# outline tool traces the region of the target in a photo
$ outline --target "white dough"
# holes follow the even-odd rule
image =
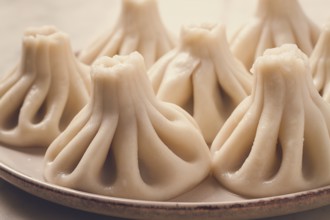
[[[320,93],[323,98],[329,103],[330,103],[330,23],[329,23],[324,26],[324,27],[319,38],[315,47],[310,57],[311,72],[313,77],[314,83],[317,89]]]
[[[195,118],[201,129],[204,137],[208,144],[211,144],[215,136],[225,121],[234,109],[244,98],[250,94],[252,82],[252,76],[244,67],[233,55],[230,50],[226,37],[225,29],[223,25],[205,23],[198,25],[184,26],[181,31],[181,36],[179,44],[176,48],[166,54],[156,63],[151,68],[149,72],[149,77],[151,81],[158,98],[164,101],[174,103],[182,107],[190,113]]]
[[[91,100],[74,119],[65,131],[51,144],[46,153],[44,175],[47,181],[63,186],[94,193],[111,196],[147,200],[167,200],[187,191],[202,181],[210,172],[211,162],[209,149],[192,117],[179,107],[156,99],[147,77],[143,58],[139,53],[135,52],[127,56],[103,57],[96,60],[92,67],[92,78],[94,87]]]
[[[70,46],[69,37],[52,26],[44,26],[36,28],[30,28],[25,31],[23,40],[21,60],[14,70],[4,75],[0,79],[0,142],[7,145],[22,147],[47,147],[61,132],[65,128],[80,109],[86,104],[89,97],[91,82],[89,74],[90,68],[79,62],[75,57]]]
[[[289,43],[296,44],[302,51],[308,55],[310,55],[315,45],[319,35],[319,29],[304,13],[297,0],[258,0],[257,10],[254,17],[249,20],[246,24],[239,28],[230,41],[232,51],[237,58],[242,61],[246,68],[250,69],[256,58],[262,55],[265,49],[277,47]]]
[[[174,47],[173,38],[163,25],[158,8],[157,0],[121,0],[122,4],[121,14],[120,14],[119,19],[114,28],[108,31],[95,40],[92,45],[83,50],[79,56],[80,60],[87,64],[91,64],[96,58],[101,56],[126,55],[132,52],[137,51],[143,55],[148,68],[165,53]]]
[[[252,95],[244,100],[234,111],[216,137],[211,148],[213,159],[213,167],[214,175],[220,183],[237,194],[253,197],[264,197],[296,192],[324,186],[330,184],[330,174],[329,170],[330,164],[330,105],[321,98],[313,84],[307,56],[300,51],[295,45],[284,45],[278,48],[266,50],[265,54],[257,59],[253,67],[255,82]]]

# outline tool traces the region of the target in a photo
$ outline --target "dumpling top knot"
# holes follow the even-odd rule
[[[290,44],[285,44],[285,45],[275,48],[271,50],[266,50],[262,56],[257,58],[255,62],[252,67],[251,71],[252,73],[273,74],[288,74],[292,75],[293,74],[300,75],[304,76],[309,69],[310,69],[309,65],[309,61],[307,55],[302,52],[296,45]]]

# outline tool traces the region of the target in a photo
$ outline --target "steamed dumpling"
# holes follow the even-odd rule
[[[279,48],[268,49],[263,56],[257,59],[253,67],[255,78],[254,88],[251,96],[245,99],[237,108],[229,118],[215,139],[211,147],[213,158],[213,167],[214,175],[222,185],[239,194],[254,197],[270,196],[306,190],[330,184],[330,173],[328,169],[330,165],[330,105],[323,100],[314,87],[309,69],[308,58],[294,45],[284,45]]]
[[[69,39],[67,35],[50,26],[45,26],[37,28],[29,28],[24,32],[21,60],[17,67],[12,71],[3,76],[0,80],[0,142],[6,144],[19,147],[47,147],[60,133],[87,102],[89,96],[90,84],[89,67],[77,61],[71,49]]]
[[[323,98],[329,103],[330,103],[330,23],[328,23],[324,28],[314,49],[312,53],[310,58],[311,70],[315,86],[320,93]]]
[[[176,105],[159,101],[155,96],[147,77],[143,58],[136,52],[127,56],[101,57],[92,65],[92,78],[94,86],[91,99],[67,128],[51,145],[48,149],[45,157],[46,161],[44,175],[48,181],[59,185],[89,192],[111,196],[148,200],[165,200],[176,196],[190,189],[200,182],[209,174],[211,163],[209,150],[197,126],[192,117]]]
[[[179,105],[192,114],[202,130],[203,135],[208,144],[211,144],[215,136],[227,118],[238,104],[250,93],[252,81],[252,76],[236,58],[231,54],[227,41],[224,26],[212,24],[202,24],[183,27],[181,31],[181,38],[179,46],[164,56],[150,69],[149,74],[154,89],[159,99]]]
[[[231,40],[231,48],[235,56],[242,61],[245,66],[250,69],[255,60],[258,56],[262,55],[265,49],[281,46],[282,44],[291,43],[296,44],[302,51],[308,55],[310,55],[315,45],[319,35],[319,29],[304,13],[297,0],[258,0],[258,6],[254,17],[247,23],[238,30]]]
[[[101,36],[91,45],[89,47],[82,51],[79,57],[84,63],[91,64],[96,58],[101,56],[126,55],[132,52],[137,51],[143,55],[147,67],[150,67],[153,63],[174,46],[173,41],[163,24],[158,9],[157,0],[122,0],[122,7],[120,16],[118,21],[114,28]]]

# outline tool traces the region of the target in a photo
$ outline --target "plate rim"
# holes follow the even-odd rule
[[[244,219],[270,217],[305,211],[324,206],[330,204],[330,185],[310,190],[300,192],[277,196],[237,201],[203,202],[185,202],[163,201],[149,201],[128,199],[99,195],[67,188],[36,179],[19,172],[0,162],[0,178],[26,192],[43,199],[72,208],[93,213],[130,219],[134,218],[163,219],[217,219],[221,218],[232,219]],[[284,205],[286,209],[282,210]]]

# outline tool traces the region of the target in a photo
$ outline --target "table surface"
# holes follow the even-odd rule
[[[117,14],[115,9],[119,5],[117,0],[98,0],[90,1],[72,0],[68,1],[62,0],[55,1],[47,0],[31,0],[27,1],[21,0],[0,0],[0,51],[2,51],[0,62],[0,74],[5,72],[16,63],[19,57],[22,34],[23,30],[29,26],[35,26],[51,24],[66,32],[71,36],[73,48],[78,51],[81,48],[95,36],[99,34],[114,22]],[[159,0],[162,15],[165,16],[164,23],[174,31],[178,32],[181,24],[186,24],[204,21],[220,21],[229,25],[228,32],[245,20],[244,18],[250,16],[253,11],[255,0],[244,1],[240,0],[234,0],[230,1],[222,0],[207,0],[207,4],[203,4],[203,0],[180,0],[181,7],[177,7],[178,1],[174,0]],[[0,178],[0,220],[51,220],[63,219],[67,220],[76,219],[85,220],[89,219],[102,220],[120,220],[119,218],[103,216],[73,209],[56,204],[37,198],[14,187]],[[328,19],[326,4],[330,4],[325,0],[300,0],[305,11],[314,21],[321,25]],[[321,219],[329,219],[330,215],[330,206],[326,206],[321,208],[299,213],[278,217],[268,218],[268,220]],[[236,10],[227,10],[228,7]],[[184,15],[182,12],[183,8],[185,11]],[[203,14],[201,11],[208,12]],[[176,7],[170,7],[174,5],[175,3]],[[194,16],[197,14],[201,16]]]

